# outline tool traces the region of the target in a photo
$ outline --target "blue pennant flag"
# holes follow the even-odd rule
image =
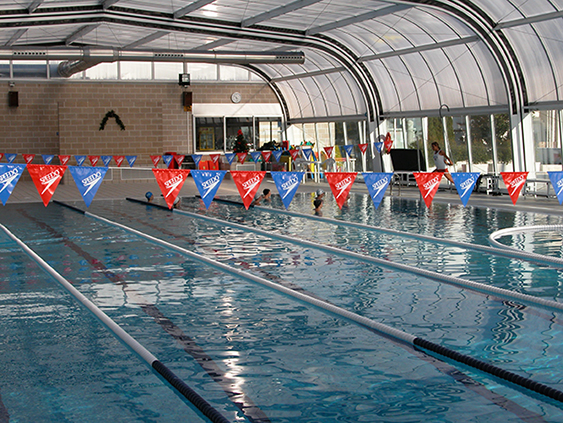
[[[90,205],[99,188],[108,169],[107,167],[92,167],[70,166],[68,167],[77,187],[82,196],[87,207]]]
[[[0,199],[4,206],[13,191],[16,184],[23,173],[24,169],[26,168],[26,164],[0,164]]]
[[[286,209],[288,208],[304,176],[305,172],[271,172],[271,175],[274,181],[283,203]]]
[[[347,155],[350,157],[352,156],[353,148],[355,146],[351,145],[346,145],[342,146]]]
[[[54,159],[54,155],[49,155],[43,154],[45,155],[42,155],[43,160],[46,165],[50,165],[53,159]]]
[[[480,174],[479,172],[464,173],[462,172],[457,172],[451,174],[458,193],[464,207],[466,206],[470,196],[477,181]]]
[[[372,173],[365,172],[367,173],[362,173],[364,180],[376,209],[378,208],[391,181],[393,173],[378,173],[370,172]]]
[[[549,177],[556,194],[557,198],[562,205],[563,201],[563,172],[548,172]]]
[[[230,165],[233,161],[236,155],[234,154],[236,153],[226,153],[225,156],[227,159]]]
[[[312,149],[310,148],[303,148],[300,150],[304,153],[303,154],[307,160],[310,160],[312,152]]]
[[[284,152],[281,150],[275,150],[271,152],[277,163],[278,161],[279,163],[282,153]]]
[[[133,166],[137,158],[136,154],[135,156],[126,156],[126,160],[127,160],[130,167],[134,167]]]
[[[197,169],[199,168],[199,164],[201,160],[202,156],[203,155],[197,154],[192,154],[191,156],[195,164],[195,168]]]
[[[76,155],[74,156],[78,166],[82,166],[86,158],[86,156],[84,155]]]
[[[108,167],[111,161],[113,156],[109,155],[103,155],[102,154],[101,159],[104,164],[104,167]]]
[[[221,170],[192,170],[190,173],[193,178],[197,188],[206,207],[208,209],[227,171]]]
[[[173,158],[173,155],[163,155],[162,157],[163,161],[167,167],[169,166]]]
[[[254,162],[258,163],[258,162],[261,157],[262,156],[260,151],[252,151],[254,152],[250,152],[252,158]]]
[[[374,147],[378,153],[382,153],[384,145],[384,142],[374,142]]]
[[[17,153],[6,153],[5,156],[7,160],[8,163],[13,163],[13,162],[17,156]]]

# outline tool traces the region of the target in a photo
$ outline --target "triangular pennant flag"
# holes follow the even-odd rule
[[[174,155],[174,159],[179,168],[181,168],[181,166],[184,160],[185,156],[186,155]]]
[[[346,151],[347,156],[351,157],[353,152],[353,145],[345,145],[343,146],[345,153]]]
[[[245,152],[239,152],[241,153],[236,153],[239,163],[243,164],[247,156],[247,153]]]
[[[27,165],[27,169],[40,195],[45,206],[47,206],[64,174],[66,170],[67,166],[45,165],[35,165],[31,164]]]
[[[69,161],[71,157],[70,155],[58,155],[59,160],[61,165],[66,165]]]
[[[159,169],[153,168],[152,170],[166,202],[169,208],[172,209],[175,201],[190,171],[189,169]]]
[[[276,150],[272,152],[272,154],[277,163],[278,162],[279,162],[281,157],[283,153],[283,151],[281,150]]]
[[[333,151],[334,147],[332,146],[328,147],[324,147],[324,150],[326,154],[327,158],[331,158]]]
[[[23,157],[26,163],[26,164],[30,164],[33,160],[35,156],[35,154],[22,154]]]
[[[111,161],[112,157],[111,155],[103,155],[102,154],[101,159],[104,165],[104,167],[108,167]]]
[[[192,154],[191,156],[195,164],[196,169],[200,168],[199,167],[199,164],[201,160],[202,156],[203,155],[197,154]]]
[[[262,155],[260,151],[254,151],[250,153],[253,160],[253,161],[257,163],[261,157]]]
[[[53,159],[54,159],[54,155],[44,155],[46,154],[42,155],[43,160],[46,165],[50,165]]]
[[[5,156],[8,162],[9,163],[13,163],[13,162],[17,156],[17,153],[6,153]]]
[[[175,156],[169,155],[163,155],[162,158],[167,168],[169,166],[174,157]]]
[[[74,157],[76,161],[78,166],[82,166],[82,165],[87,157],[84,155],[75,155]]]
[[[376,209],[378,208],[391,181],[393,173],[362,173],[364,180]]]
[[[130,156],[125,156],[128,163],[130,167],[134,167],[133,166],[137,158],[137,156],[129,155]]]
[[[21,164],[0,164],[0,199],[4,205],[5,205],[23,172],[27,165]]]
[[[374,142],[374,147],[378,153],[382,153],[384,145],[384,143],[382,142]]]
[[[362,143],[364,144],[358,144],[358,146],[362,154],[365,154],[366,153],[368,144],[366,143]]]
[[[0,160],[2,160],[4,156],[4,153],[0,153]]]
[[[159,161],[160,163],[161,156],[159,155],[150,155],[151,160],[153,163],[153,167],[157,168]]]
[[[393,141],[389,132],[386,135],[384,142],[384,146],[387,153],[390,153],[393,143]]]
[[[312,149],[310,148],[302,148],[302,150],[304,157],[308,160],[310,160],[312,152]]]
[[[465,207],[467,203],[480,174],[479,172],[471,172],[469,173],[458,172],[454,173],[451,173],[451,175],[463,205]]]
[[[124,160],[125,160],[125,156],[121,155],[114,155],[113,158],[118,168],[119,167],[120,167]]]
[[[193,170],[191,174],[202,199],[207,209],[208,209],[215,195],[227,172],[218,170]]]
[[[507,189],[510,197],[514,205],[516,205],[519,195],[521,191],[525,184],[529,172],[500,172]]]
[[[563,204],[563,172],[548,172],[549,177],[556,194],[557,199],[558,199],[560,204]]]
[[[271,172],[271,175],[274,181],[283,203],[287,210],[305,174],[304,172]]]
[[[299,152],[301,152],[297,149],[292,149],[290,150],[289,150],[292,160],[297,160],[298,156],[299,158]]]
[[[263,160],[266,164],[267,163],[270,161],[270,156],[271,158],[272,152],[270,151],[263,151],[261,152],[263,159]]]
[[[219,159],[221,155],[219,154],[210,154],[210,157],[213,162],[216,165],[217,164]]]
[[[234,153],[226,153],[225,156],[229,164],[233,164],[232,163],[234,159],[235,155]]]
[[[430,207],[435,194],[438,190],[441,181],[444,173],[436,172],[432,172],[428,173],[424,172],[414,172],[413,174],[425,203],[428,208]]]
[[[338,148],[339,148],[340,154],[342,157],[346,157],[346,150],[344,145],[339,145]]]
[[[69,170],[82,197],[87,207],[89,207],[101,184],[105,176],[108,169],[107,167],[102,167],[98,168],[92,167],[87,167],[69,166]]]
[[[265,176],[266,172],[262,171],[231,171],[231,174],[246,209],[248,209],[253,200],[255,195],[258,190],[261,183]]]
[[[100,156],[98,155],[88,155],[88,158],[92,166],[95,167],[100,158]]]
[[[351,188],[356,178],[357,173],[353,172],[326,172],[325,175],[339,208],[342,208],[342,206],[346,201]]]

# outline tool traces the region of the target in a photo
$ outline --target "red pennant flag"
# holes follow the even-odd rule
[[[340,209],[347,199],[351,188],[356,178],[357,173],[353,172],[326,172],[325,175],[328,183]]]
[[[300,151],[301,150],[296,149],[293,149],[289,150],[292,160],[296,160],[298,158]]]
[[[329,159],[331,158],[334,147],[332,146],[330,147],[324,147],[324,150],[326,154]]]
[[[156,168],[161,158],[161,156],[159,155],[151,155],[150,157],[152,161],[155,168]]]
[[[512,201],[514,205],[516,205],[519,195],[527,180],[528,172],[500,172],[509,194]]]
[[[60,155],[58,156],[60,161],[61,165],[66,165],[70,159],[71,156],[69,155]]]
[[[388,132],[386,135],[384,142],[384,146],[387,152],[389,154],[393,143],[390,133]]]
[[[185,157],[185,155],[174,155],[174,158],[178,166],[179,167],[180,167]]]
[[[252,202],[258,190],[261,183],[265,176],[266,172],[262,171],[231,171],[231,175],[240,194],[244,205],[247,210]]]
[[[45,206],[47,206],[55,191],[67,168],[66,166],[50,165],[38,165],[28,164],[27,168]]]
[[[366,143],[364,144],[358,144],[358,146],[362,154],[365,154],[366,153],[368,144]]]
[[[210,154],[210,158],[211,158],[214,164],[217,164],[219,159],[221,155],[219,154]]]
[[[175,201],[190,171],[189,169],[160,169],[152,168],[154,175],[169,209],[172,209]]]
[[[430,207],[433,199],[438,189],[444,173],[436,172],[414,172],[413,174],[414,176],[425,203],[428,208]]]
[[[0,153],[0,160],[2,160],[4,156],[4,153]]]
[[[26,163],[26,164],[30,164],[33,160],[35,156],[35,154],[22,154],[23,157]]]
[[[272,152],[270,151],[262,151],[262,156],[264,160],[265,163],[269,162]]]
[[[123,162],[125,158],[126,157],[122,155],[116,156],[114,155],[113,157],[115,162],[116,162],[117,167],[120,167]]]
[[[88,158],[92,166],[96,166],[97,162],[98,162],[100,158],[99,154],[98,156],[92,155],[88,155]]]
[[[248,153],[244,152],[239,152],[241,153],[236,153],[238,158],[239,163],[243,164],[246,158]]]

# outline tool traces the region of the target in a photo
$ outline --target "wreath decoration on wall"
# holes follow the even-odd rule
[[[105,115],[100,124],[99,131],[104,130],[104,129],[109,118],[115,118],[117,124],[123,132],[124,129],[125,131],[125,126],[118,115],[113,111],[115,110],[109,110]]]

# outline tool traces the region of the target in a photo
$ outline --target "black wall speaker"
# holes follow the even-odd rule
[[[182,95],[182,104],[183,106],[185,111],[191,111],[192,107],[192,92],[183,92]]]
[[[413,149],[391,149],[391,158],[394,170],[399,171],[425,171],[426,167],[423,156],[421,151]]]
[[[18,107],[19,105],[19,99],[18,92],[16,91],[9,91],[8,94],[8,103],[9,107]]]

